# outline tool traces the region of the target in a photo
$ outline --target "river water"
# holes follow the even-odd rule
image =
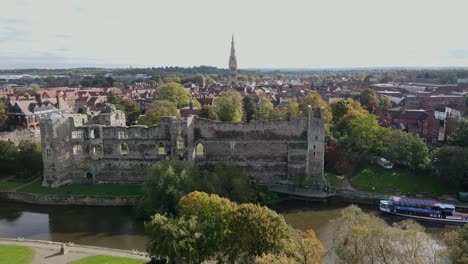
[[[142,220],[138,218],[132,208],[62,206],[47,206],[0,202],[0,237],[14,238],[21,237],[32,239],[48,240],[60,242],[73,242],[79,244],[124,249],[136,249],[141,251],[145,249],[146,239],[144,235],[144,225]],[[331,221],[339,217],[341,209],[347,206],[346,204],[331,204],[296,202],[284,202],[273,207],[285,217],[286,222],[295,228],[303,230],[313,229],[326,248],[331,248],[333,229]],[[448,227],[426,226],[426,231],[437,236],[443,232],[452,229]],[[363,206],[364,211],[379,214],[373,207]],[[393,219],[385,218],[390,223]],[[324,263],[330,263],[324,259]]]

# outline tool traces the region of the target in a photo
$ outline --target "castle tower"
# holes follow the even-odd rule
[[[228,82],[229,80],[229,85],[236,84],[234,85],[238,85],[237,70],[237,61],[235,53],[234,38],[232,35],[231,50],[229,61],[229,75]]]

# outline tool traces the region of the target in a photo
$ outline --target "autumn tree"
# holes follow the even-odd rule
[[[214,103],[218,116],[221,121],[240,122],[243,116],[243,107],[242,98],[238,91],[232,90],[228,90],[221,93],[219,97],[215,98]]]
[[[144,116],[143,116],[138,120],[138,124],[150,126],[151,125],[158,124],[160,121],[161,117],[166,116],[171,116],[180,117],[180,116],[179,112],[175,103],[167,100],[160,100],[153,102],[149,108],[146,112]]]
[[[201,108],[200,112],[199,117],[213,120],[217,120],[219,119],[215,109],[214,106],[209,105],[205,105]]]
[[[323,107],[325,110],[325,123],[329,125],[332,120],[332,114],[330,106],[324,101],[323,100],[319,94],[315,93],[309,93],[302,101],[299,105],[299,108],[303,115],[307,115],[308,113],[308,107],[309,105],[314,108],[315,107]]]
[[[450,261],[454,264],[464,264],[468,263],[468,224],[465,224],[463,227],[456,231],[452,231],[444,234],[444,240],[447,247],[445,253]]]
[[[268,97],[264,96],[261,96],[259,100],[257,114],[256,113],[256,118],[259,120],[269,120],[271,116],[273,109],[273,105],[271,101]]]
[[[335,228],[333,242],[338,259],[338,263],[354,264],[369,263],[383,264],[398,263],[428,263],[435,264],[444,263],[444,259],[440,257],[441,253],[440,246],[425,233],[423,227],[411,220],[407,220],[393,226],[393,228],[389,228],[383,219],[377,217],[363,212],[358,206],[351,206],[342,210],[341,215],[334,223]]]

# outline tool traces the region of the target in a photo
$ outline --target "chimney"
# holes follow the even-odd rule
[[[42,104],[42,93],[37,93],[36,92],[35,97],[37,104]]]
[[[58,92],[57,91],[56,97],[57,103],[56,104],[56,108],[59,109],[60,109],[60,96]]]

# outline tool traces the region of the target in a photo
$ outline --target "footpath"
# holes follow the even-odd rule
[[[63,264],[86,257],[96,255],[102,255],[140,259],[144,262],[148,262],[150,259],[146,253],[147,252],[142,252],[105,248],[89,246],[71,244],[37,240],[0,238],[0,244],[26,246],[32,248],[35,252],[35,254],[31,264]],[[65,254],[61,254],[60,250],[63,244],[68,252]]]

